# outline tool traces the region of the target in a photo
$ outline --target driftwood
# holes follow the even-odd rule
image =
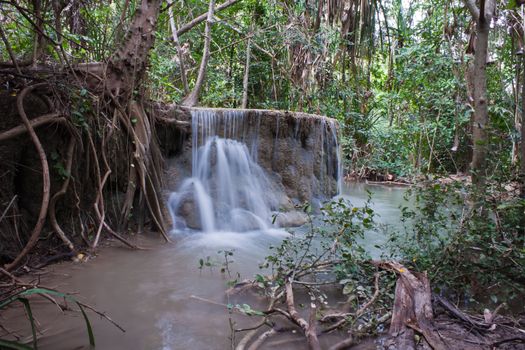
[[[273,289],[269,305],[265,311],[259,311],[257,316],[263,318],[261,322],[247,328],[232,330],[236,332],[247,332],[237,345],[236,350],[255,350],[265,345],[271,348],[283,347],[290,342],[301,341],[299,338],[281,340],[277,339],[266,344],[267,339],[278,337],[280,333],[290,330],[298,330],[304,337],[302,341],[307,343],[308,349],[321,349],[320,339],[336,329],[344,332],[346,338],[322,348],[333,350],[348,349],[358,344],[361,337],[373,335],[379,324],[390,324],[388,336],[382,347],[389,350],[405,350],[428,349],[438,350],[457,349],[494,349],[505,344],[512,343],[520,344],[525,342],[524,331],[515,327],[510,321],[500,322],[505,316],[496,316],[501,305],[483,319],[465,314],[443,298],[432,295],[427,274],[412,272],[399,263],[387,261],[371,261],[379,269],[395,272],[398,277],[395,289],[395,295],[392,311],[384,312],[383,306],[373,308],[381,296],[380,281],[381,271],[377,271],[374,277],[374,291],[367,301],[355,310],[350,312],[333,312],[318,319],[316,314],[320,304],[313,301],[309,308],[309,318],[299,313],[295,305],[294,294],[298,292],[297,287],[306,289],[309,294],[313,284],[304,284],[288,276],[283,284]],[[243,281],[228,291],[227,295],[231,297],[239,291],[254,290],[260,288],[257,284],[250,281]],[[435,321],[432,303],[432,299],[454,318],[447,317],[443,312]],[[496,322],[499,332],[494,333]],[[326,327],[322,328],[318,325],[327,323]],[[325,266],[324,262],[315,266]],[[416,341],[418,334],[421,340]],[[370,318],[364,317],[370,314]]]
[[[295,323],[301,327],[305,334],[309,348],[312,350],[319,350],[321,349],[318,338],[316,333],[315,324],[315,318],[314,320],[316,309],[315,304],[311,305],[310,323],[300,316],[295,307],[293,290],[292,286],[292,282],[288,280],[285,285],[286,302],[290,316],[294,323]]]

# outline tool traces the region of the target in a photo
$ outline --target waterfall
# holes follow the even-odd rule
[[[293,210],[292,196],[286,194],[289,188],[292,194],[306,186],[312,197],[328,198],[341,192],[341,158],[337,132],[337,122],[332,119],[310,115],[288,115],[281,112],[260,111],[199,109],[191,109],[191,175],[181,182],[176,192],[171,193],[167,204],[176,230],[194,229],[206,232],[226,231],[231,232],[241,232],[255,230],[266,230],[273,226],[272,215],[284,205]],[[282,214],[277,221],[284,225]],[[266,113],[275,113],[270,120]]]
[[[270,227],[272,210],[277,209],[277,200],[270,190],[271,184],[264,170],[256,162],[257,152],[258,126],[251,136],[244,123],[244,112],[230,111],[221,116],[208,110],[192,111],[192,176],[184,181],[178,191],[171,194],[168,205],[176,228],[192,227],[206,232],[221,231],[243,232],[242,231],[266,229]],[[251,143],[249,149],[247,143]]]

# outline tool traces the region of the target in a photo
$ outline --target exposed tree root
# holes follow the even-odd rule
[[[17,106],[18,112],[37,150],[42,166],[42,180],[43,184],[42,197],[42,202],[38,218],[36,224],[28,241],[23,249],[13,261],[5,266],[6,271],[10,271],[17,267],[37,243],[46,218],[50,197],[50,179],[49,168],[46,154],[41,143],[32,126],[25,112],[23,104],[25,96],[34,89],[47,85],[46,83],[40,83],[24,88],[18,96],[17,101]]]
[[[65,194],[68,188],[70,182],[71,176],[71,172],[73,160],[73,155],[75,150],[76,142],[75,138],[71,136],[67,151],[67,161],[65,170],[67,174],[63,184],[60,190],[54,194],[50,201],[49,206],[49,217],[51,224],[56,232],[67,247],[72,251],[76,250],[74,245],[71,241],[67,236],[58,223],[56,217],[55,206],[58,199]]]
[[[49,123],[63,123],[65,120],[65,118],[59,116],[62,114],[54,112],[30,120],[29,123],[33,128]],[[0,133],[0,142],[4,141],[23,134],[29,131],[28,130],[25,124],[24,125],[20,125],[4,132]]]

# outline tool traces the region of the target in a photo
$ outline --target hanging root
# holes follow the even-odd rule
[[[144,195],[149,211],[152,220],[156,228],[167,242],[170,242],[165,226],[165,221],[162,204],[157,195],[160,191],[161,181],[159,165],[155,163],[154,152],[159,152],[155,147],[150,123],[142,105],[136,102],[132,102],[130,109],[131,117],[135,119],[136,123],[133,128],[128,119],[121,114],[119,115],[135,145],[134,158],[130,166],[130,177],[123,207],[121,213],[121,223],[123,224],[129,216],[135,196],[137,185]]]
[[[41,143],[32,126],[25,112],[23,104],[25,96],[34,89],[47,85],[46,83],[40,83],[24,88],[18,96],[17,101],[17,106],[18,112],[25,126],[38,153],[42,167],[42,174],[43,190],[41,206],[38,218],[27,244],[13,261],[5,266],[6,271],[10,271],[17,267],[37,243],[42,229],[45,223],[50,197],[50,179],[49,168],[46,154]]]
[[[49,123],[63,123],[66,119],[62,117],[60,113],[54,112],[30,120],[29,123],[33,128]],[[0,134],[0,142],[4,141],[23,134],[29,131],[28,130],[25,124],[21,125],[12,128]]]
[[[71,136],[68,147],[67,152],[67,157],[66,170],[67,176],[61,188],[51,199],[49,205],[49,217],[51,224],[56,232],[67,247],[73,252],[75,251],[75,247],[71,241],[67,236],[58,223],[56,217],[55,206],[57,201],[59,197],[63,196],[67,191],[70,182],[73,157],[75,149],[76,143],[74,136]]]

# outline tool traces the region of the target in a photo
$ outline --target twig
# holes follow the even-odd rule
[[[249,350],[256,350],[269,338],[277,334],[278,334],[279,331],[274,328],[271,328],[271,329],[264,332],[252,343],[248,349]]]
[[[0,223],[3,220],[10,208],[16,199],[17,197],[17,195],[14,195],[10,202],[8,204],[6,208],[0,217]]]
[[[525,343],[525,337],[511,337],[509,338],[503,339],[498,341],[491,344],[492,347],[497,347],[505,343],[514,342],[518,342]]]
[[[115,326],[123,332],[124,332],[125,334],[126,330],[113,320],[106,314],[97,310],[91,306],[87,304],[83,303],[77,301],[78,304],[90,310],[95,313],[104,318]]]

